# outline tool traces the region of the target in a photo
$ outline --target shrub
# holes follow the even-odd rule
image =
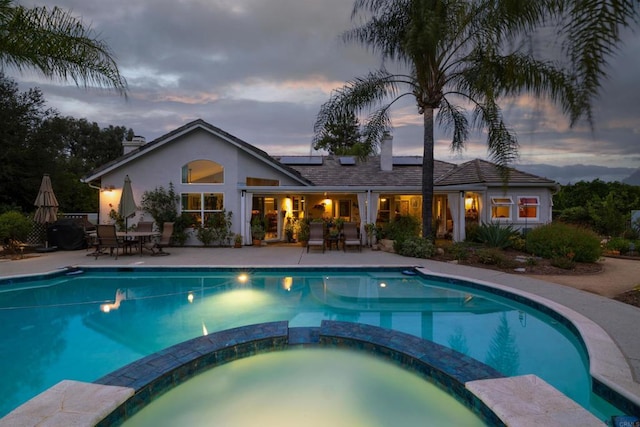
[[[458,262],[463,261],[469,259],[470,255],[470,248],[468,243],[462,242],[454,242],[447,250]]]
[[[489,247],[504,249],[512,246],[513,243],[512,239],[518,236],[518,232],[510,225],[504,225],[497,223],[488,223],[490,224],[482,223],[477,230],[477,241]]]
[[[210,246],[214,239],[214,231],[211,227],[203,226],[199,225],[196,229],[196,237],[202,242],[204,246]]]
[[[172,242],[179,246],[184,246],[189,237],[191,233],[186,229],[193,227],[193,217],[189,214],[183,213],[175,219],[174,226],[174,232],[172,236]]]
[[[144,191],[141,202],[141,206],[144,211],[150,214],[160,229],[162,229],[164,222],[175,222],[178,216],[177,210],[179,198],[178,194],[176,194],[173,184],[170,182],[168,190],[161,186],[151,191]]]
[[[583,262],[592,263],[597,261],[602,254],[602,250],[599,237],[594,233],[588,230],[561,223],[556,222],[533,229],[526,235],[526,250],[530,253],[548,259],[565,258],[569,258],[574,262]]]
[[[465,226],[465,240],[469,242],[475,242],[479,241],[478,238],[478,230],[480,226],[478,223],[474,222],[472,223],[467,223]]]
[[[394,240],[394,249],[397,254],[405,256],[420,258],[429,258],[435,253],[435,247],[431,240],[424,238],[415,236],[400,240]]]
[[[398,241],[399,240],[403,240],[414,237],[418,237],[420,235],[421,223],[419,219],[409,215],[401,216],[385,225],[382,232],[385,238]]]
[[[628,253],[631,242],[632,241],[622,238],[615,237],[611,239],[606,243],[606,249],[613,251],[618,251],[622,254]]]
[[[15,245],[26,240],[32,228],[32,224],[30,220],[21,213],[16,211],[10,211],[0,215],[0,242],[6,249],[15,251]]]
[[[478,257],[479,262],[489,265],[494,265],[505,268],[510,268],[515,264],[510,260],[508,259],[500,249],[494,248],[481,248],[476,251],[476,254]]]
[[[560,256],[552,258],[550,262],[551,265],[560,268],[564,269],[569,270],[573,269],[575,266],[575,262],[571,256],[570,257],[571,253],[567,256]]]

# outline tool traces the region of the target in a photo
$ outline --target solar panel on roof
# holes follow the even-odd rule
[[[393,163],[394,165],[405,166],[418,165],[422,165],[422,157],[414,156],[410,156],[412,157],[393,157]]]
[[[347,156],[349,157],[339,157],[339,161],[341,165],[355,165],[356,163],[355,158],[351,156]]]
[[[280,162],[284,164],[291,165],[323,165],[323,158],[320,156],[284,156],[280,158]]]

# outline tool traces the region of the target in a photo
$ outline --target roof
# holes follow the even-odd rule
[[[279,160],[290,162],[289,166],[311,181],[317,186],[415,186],[420,187],[422,182],[422,169],[421,162],[415,162],[416,156],[393,157],[394,162],[393,171],[381,171],[380,166],[380,156],[371,156],[365,161],[346,162],[341,160],[345,156],[336,156],[330,155],[325,157],[317,156],[323,159],[320,164],[309,162],[305,164],[300,164],[290,156],[284,157]],[[434,173],[438,176],[444,174],[454,168],[454,164],[436,160]],[[310,156],[302,156],[308,160]]]
[[[308,156],[301,156],[297,158],[290,156],[279,158],[283,162],[287,162],[291,167],[310,180],[317,186],[353,186],[396,187],[400,186],[413,187],[420,187],[422,182],[422,156],[393,156],[393,169],[389,171],[380,171],[380,156],[372,156],[366,161],[356,161],[352,164],[341,161],[344,157],[330,155],[325,157],[316,156],[316,161],[310,161]],[[475,184],[503,186],[504,182],[499,167],[491,162],[479,159],[475,159],[458,165],[438,160],[434,160],[434,183],[435,187],[456,186],[470,184]],[[556,185],[555,181],[517,170],[509,167],[509,178],[508,185],[540,185],[552,187]]]
[[[219,137],[236,146],[242,150],[289,175],[293,178],[297,180],[303,185],[313,185],[313,183],[301,175],[295,170],[273,158],[264,151],[208,123],[201,119],[197,119],[182,126],[126,154],[95,169],[82,178],[82,182],[90,182],[100,178],[103,175],[143,155],[164,145],[172,142],[183,136],[200,129],[205,130]]]
[[[163,145],[171,143],[192,132],[199,130],[204,130],[213,134],[296,180],[303,186],[338,187],[422,187],[422,156],[393,156],[393,170],[384,172],[380,167],[380,156],[370,156],[365,162],[349,156],[290,156],[272,157],[264,151],[202,120],[198,119],[172,131],[92,171],[81,179],[84,183],[100,179],[103,175]],[[505,185],[498,166],[485,160],[477,159],[458,165],[438,160],[434,160],[434,187],[444,187],[479,184],[489,186]],[[526,185],[556,187],[556,181],[509,168],[510,173],[507,186]]]
[[[496,164],[480,159],[475,159],[456,166],[444,174],[435,179],[434,186],[442,186],[472,184],[504,185],[504,181],[500,169]],[[529,184],[527,185],[535,184],[553,186],[557,185],[555,181],[535,175],[517,170],[513,168],[509,168],[509,172],[508,185]]]

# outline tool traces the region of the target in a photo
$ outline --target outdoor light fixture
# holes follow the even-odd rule
[[[106,186],[101,190],[105,192],[110,192],[114,190],[115,188],[115,186],[113,185],[108,185]]]

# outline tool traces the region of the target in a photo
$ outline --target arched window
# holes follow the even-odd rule
[[[196,160],[190,162],[182,167],[182,184],[188,184],[192,183],[197,184],[219,184],[224,183],[224,167],[216,162],[208,160]]]

